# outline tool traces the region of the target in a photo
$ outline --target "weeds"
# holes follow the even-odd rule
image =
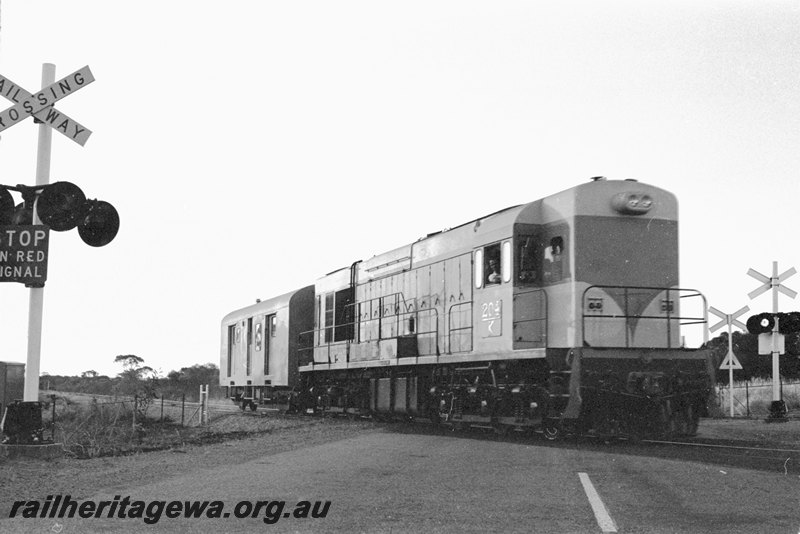
[[[92,403],[86,406],[67,402],[58,411],[55,427],[56,441],[62,442],[65,452],[80,458],[91,458],[101,456],[113,456],[183,445],[185,441],[184,433],[189,431],[176,425],[167,418],[162,422],[152,420],[137,411],[135,420],[131,402]]]

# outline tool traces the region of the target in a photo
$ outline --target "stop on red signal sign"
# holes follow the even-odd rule
[[[10,226],[0,226],[0,282],[20,282],[30,286],[39,287],[43,286],[47,276],[47,257],[49,241],[49,227],[42,225],[14,225]]]

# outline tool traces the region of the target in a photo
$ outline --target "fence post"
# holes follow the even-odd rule
[[[746,398],[746,407],[747,415],[748,419],[750,417],[749,396],[749,380],[747,380],[746,382],[745,380]]]
[[[52,403],[51,431],[51,441],[55,442],[55,435],[56,413],[56,394],[51,394],[50,396]]]
[[[201,385],[200,388],[200,424],[204,426],[208,423],[208,385]]]
[[[134,395],[133,401],[132,422],[132,431],[135,432],[136,430],[136,415],[137,409],[138,399],[137,395]]]
[[[186,393],[182,394],[182,400],[181,419],[181,427],[185,426],[184,425],[185,404],[185,394]]]

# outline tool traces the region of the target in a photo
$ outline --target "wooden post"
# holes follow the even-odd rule
[[[208,423],[208,385],[201,385],[200,388],[200,424],[204,426]]]

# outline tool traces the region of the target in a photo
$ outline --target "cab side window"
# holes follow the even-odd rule
[[[486,285],[500,284],[502,280],[501,269],[502,271],[502,266],[500,248],[500,243],[484,247],[484,267],[485,279],[484,281]]]
[[[520,236],[518,246],[518,262],[517,279],[520,284],[534,284],[539,282],[541,274],[539,267],[539,252],[535,236]]]
[[[544,280],[551,283],[560,281],[567,276],[566,269],[566,260],[564,256],[564,240],[562,236],[557,236],[550,239],[549,246],[545,247],[543,254],[543,268]]]

